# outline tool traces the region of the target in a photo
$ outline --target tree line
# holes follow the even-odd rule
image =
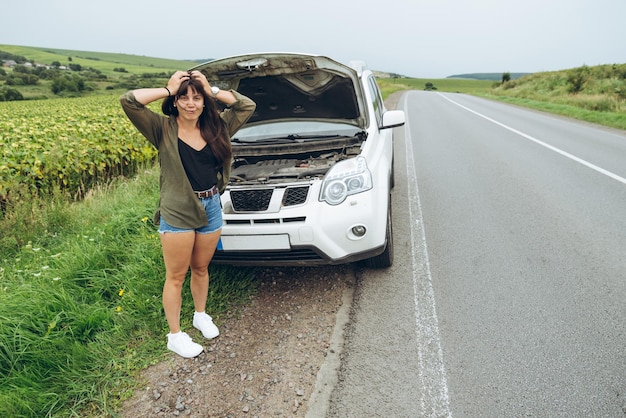
[[[73,97],[82,95],[99,89],[97,82],[108,81],[112,83],[107,89],[117,88],[130,89],[141,87],[151,87],[160,83],[163,78],[167,79],[169,75],[162,73],[147,73],[139,75],[128,74],[124,67],[113,68],[116,73],[124,74],[126,76],[111,80],[98,69],[91,67],[84,67],[79,64],[73,63],[71,57],[68,57],[69,64],[63,65],[59,61],[55,61],[48,65],[33,65],[27,58],[2,51],[0,51],[0,58],[3,62],[12,61],[16,64],[10,69],[0,68],[0,101],[12,101],[25,99],[20,89],[25,87],[42,85],[48,87],[54,95],[65,97]]]

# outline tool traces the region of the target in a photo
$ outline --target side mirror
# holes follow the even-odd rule
[[[404,111],[400,110],[389,110],[383,114],[381,130],[386,129],[397,127],[404,125],[405,121],[405,116]]]

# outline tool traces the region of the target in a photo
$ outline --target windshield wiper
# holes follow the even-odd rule
[[[296,141],[298,140],[315,139],[323,139],[334,138],[347,137],[344,135],[333,134],[323,135],[315,134],[307,135],[291,134],[284,137],[284,138]]]
[[[231,142],[235,143],[246,144],[280,144],[291,143],[295,141],[286,138],[276,138],[254,139],[249,139],[231,138]]]
[[[271,138],[257,139],[259,140],[249,139],[233,138],[231,142],[247,144],[280,144],[296,142],[303,142],[307,140],[316,139],[321,139],[338,138],[347,137],[344,135],[333,134],[327,135],[308,135],[291,134],[284,136]]]

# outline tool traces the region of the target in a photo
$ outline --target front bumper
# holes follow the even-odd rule
[[[318,201],[319,191],[319,182],[311,182],[305,201],[291,206],[284,206],[284,200],[290,187],[302,188],[302,184],[271,189],[273,194],[272,201],[278,203],[265,206],[256,210],[243,213],[234,209],[232,198],[237,199],[236,193],[242,189],[228,189],[222,197],[224,224],[220,241],[212,262],[219,264],[244,265],[329,265],[353,262],[373,257],[383,252],[386,244],[385,233],[388,203],[388,191],[378,192],[372,190],[348,197],[343,203],[333,206]],[[362,236],[355,235],[352,228],[356,226],[365,227],[366,233]]]

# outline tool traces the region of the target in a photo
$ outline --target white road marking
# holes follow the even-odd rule
[[[410,224],[416,227],[411,229],[411,246],[417,343],[419,366],[419,381],[422,388],[420,402],[421,416],[442,417],[451,417],[447,381],[439,332],[428,252],[423,224],[423,218],[417,182],[409,127],[407,118],[405,125],[405,136]],[[406,109],[406,95],[404,95],[404,108]]]
[[[560,149],[546,143],[540,140],[493,119],[471,109],[451,99],[440,93],[437,93],[446,100],[480,117],[519,135],[535,143],[553,151],[563,156],[581,164],[615,180],[616,180],[626,185],[626,179],[616,174],[595,165],[589,162]]]

